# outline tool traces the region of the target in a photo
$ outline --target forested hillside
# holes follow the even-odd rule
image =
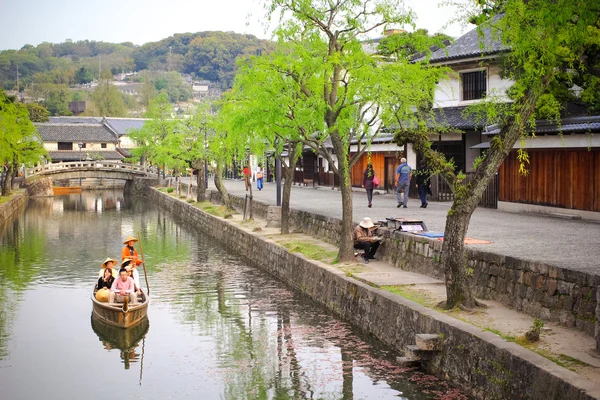
[[[44,43],[37,46],[25,45],[19,50],[5,50],[0,52],[0,86],[8,90],[16,89],[18,67],[19,89],[33,85],[44,84],[67,85],[84,84],[100,77],[103,72],[109,71],[113,73],[147,70],[156,71],[174,71],[190,74],[196,78],[218,82],[222,88],[230,88],[235,72],[235,59],[240,56],[268,51],[272,45],[269,41],[258,39],[252,35],[238,34],[231,32],[200,32],[175,35],[157,42],[153,42],[138,46],[128,42],[118,44],[85,40],[75,42],[68,40],[60,44]]]

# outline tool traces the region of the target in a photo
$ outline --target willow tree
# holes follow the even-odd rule
[[[5,196],[10,193],[11,187],[12,176],[17,174],[18,168],[22,165],[28,166],[40,162],[47,153],[43,147],[41,139],[35,127],[30,120],[29,114],[26,107],[19,103],[15,103],[5,95],[4,91],[0,89],[0,174],[4,173],[4,178],[2,182],[1,194]]]
[[[294,69],[302,64],[297,62],[299,55],[291,45],[280,44],[276,50],[266,55],[252,57],[240,63],[231,94],[225,98],[221,117],[228,122],[228,135],[239,135],[253,154],[262,154],[266,151],[273,151],[284,167],[284,182],[281,213],[281,233],[285,234],[289,233],[289,207],[295,168],[302,152],[303,139],[306,135],[323,129],[323,121],[313,117],[323,112],[317,109],[323,104],[315,104],[301,92],[302,86],[307,84],[306,79],[314,79],[313,72],[317,69],[318,61],[309,67],[308,63],[304,63],[304,70]],[[281,154],[287,150],[287,161]]]
[[[409,129],[400,129],[396,136],[397,144],[411,142],[416,150],[424,155],[431,169],[438,172],[451,185],[454,195],[454,201],[447,215],[442,252],[447,294],[446,308],[459,306],[471,308],[478,304],[469,285],[469,271],[464,250],[464,240],[471,217],[489,183],[517,141],[524,138],[536,119],[535,110],[541,98],[565,66],[572,69],[579,64],[585,50],[591,43],[600,44],[600,11],[597,2],[577,0],[502,0],[494,1],[478,0],[479,13],[471,16],[471,20],[478,23],[480,28],[489,27],[497,38],[511,49],[505,58],[504,76],[514,82],[508,93],[512,101],[499,103],[496,99],[489,97],[479,108],[488,121],[498,123],[500,131],[491,141],[489,150],[476,161],[474,174],[468,184],[465,180],[465,174],[455,171],[452,163],[447,161],[443,155],[432,150],[427,128],[424,123]],[[518,156],[522,162],[526,162],[528,156],[521,149]],[[405,127],[400,116],[395,119],[396,126]]]
[[[170,158],[165,156],[169,149],[164,147],[166,138],[176,129],[177,121],[172,118],[173,110],[172,106],[169,102],[166,94],[162,93],[152,100],[145,116],[149,119],[140,129],[132,131],[130,135],[131,139],[136,143],[136,147],[132,149],[133,159],[139,161],[144,165],[154,165],[158,167],[158,178],[160,178],[160,166],[164,168]]]
[[[353,0],[341,1],[319,0],[272,0],[267,2],[267,14],[269,18],[279,15],[280,19],[276,35],[280,42],[296,44],[295,50],[301,53],[293,67],[293,71],[304,71],[304,64],[319,63],[319,68],[313,72],[313,79],[308,79],[300,88],[300,93],[316,105],[324,126],[321,132],[306,132],[304,141],[328,161],[330,166],[339,177],[342,202],[342,230],[340,238],[339,261],[353,261],[352,231],[353,227],[352,194],[350,177],[352,165],[358,160],[367,147],[359,144],[367,142],[379,133],[382,127],[378,100],[391,84],[403,83],[412,86],[426,85],[428,73],[422,64],[412,64],[407,60],[398,60],[397,64],[380,63],[375,56],[366,52],[363,41],[368,33],[385,26],[411,24],[411,12],[405,12],[401,4],[384,0]],[[409,108],[413,106],[415,97],[419,101],[432,95],[430,90],[407,91],[398,99],[401,104]],[[350,144],[354,139],[359,145],[358,151],[350,156]],[[333,146],[333,154],[326,148],[327,141]]]

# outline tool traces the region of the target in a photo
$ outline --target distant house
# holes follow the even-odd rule
[[[104,124],[98,122],[92,123],[59,123],[55,122],[43,123],[34,123],[43,141],[44,148],[47,150],[52,162],[64,162],[86,160],[101,160],[120,161],[124,158],[122,154],[117,151],[118,139],[117,135],[109,128]]]
[[[67,126],[71,130],[76,131],[78,125],[97,125],[104,126],[105,130],[110,131],[117,139],[115,150],[121,154],[121,159],[131,157],[131,149],[136,147],[135,143],[130,139],[129,135],[130,131],[142,128],[147,119],[139,118],[96,117],[74,117],[59,116],[55,117],[50,117],[48,124],[61,125]]]
[[[115,132],[118,138],[118,143],[117,150],[125,157],[131,157],[131,149],[135,148],[136,144],[130,139],[129,134],[132,130],[141,129],[148,119],[140,118],[127,118],[105,117],[100,121]]]

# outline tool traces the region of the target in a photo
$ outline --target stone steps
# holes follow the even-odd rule
[[[434,334],[415,334],[415,340],[416,344],[412,345],[406,345],[404,357],[397,357],[396,361],[401,365],[407,367],[420,366],[421,363],[425,361],[430,361],[439,351],[441,347],[441,336]]]

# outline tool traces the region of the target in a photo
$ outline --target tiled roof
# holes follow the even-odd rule
[[[561,121],[562,126],[560,126],[553,122],[545,120],[536,121],[535,132],[536,134],[569,133],[575,133],[600,132],[600,116],[587,116],[583,117],[565,118]],[[496,124],[488,127],[487,131],[482,133],[488,135],[494,135],[500,133],[500,129]]]
[[[147,119],[137,118],[116,118],[106,117],[105,120],[108,125],[120,136],[127,134],[130,129],[138,129],[142,128]]]
[[[97,124],[101,123],[102,119],[101,117],[88,117],[66,116],[50,116],[49,119],[49,123],[58,124],[71,124],[75,123],[92,124]]]
[[[86,143],[91,142],[117,142],[118,139],[112,131],[103,124],[65,123],[58,124],[56,123],[36,123],[35,125],[44,142],[82,142]]]
[[[457,107],[437,108],[433,110],[435,120],[435,124],[430,123],[429,126],[437,126],[442,125],[443,127],[454,128],[462,130],[482,129],[485,124],[478,124],[473,117],[465,117],[464,111],[467,107],[465,105],[461,107]]]
[[[509,50],[509,47],[504,45],[502,42],[499,31],[493,28],[493,23],[500,17],[495,17],[488,22],[481,30],[481,35],[477,27],[454,41],[454,43],[444,48],[439,49],[432,53],[430,60],[431,63],[438,63],[446,61],[477,57],[483,55],[490,55]]]
[[[115,151],[86,151],[82,150],[81,152],[72,150],[74,151],[47,151],[52,161],[76,161],[89,159],[96,160],[123,160],[124,158],[119,152]]]

